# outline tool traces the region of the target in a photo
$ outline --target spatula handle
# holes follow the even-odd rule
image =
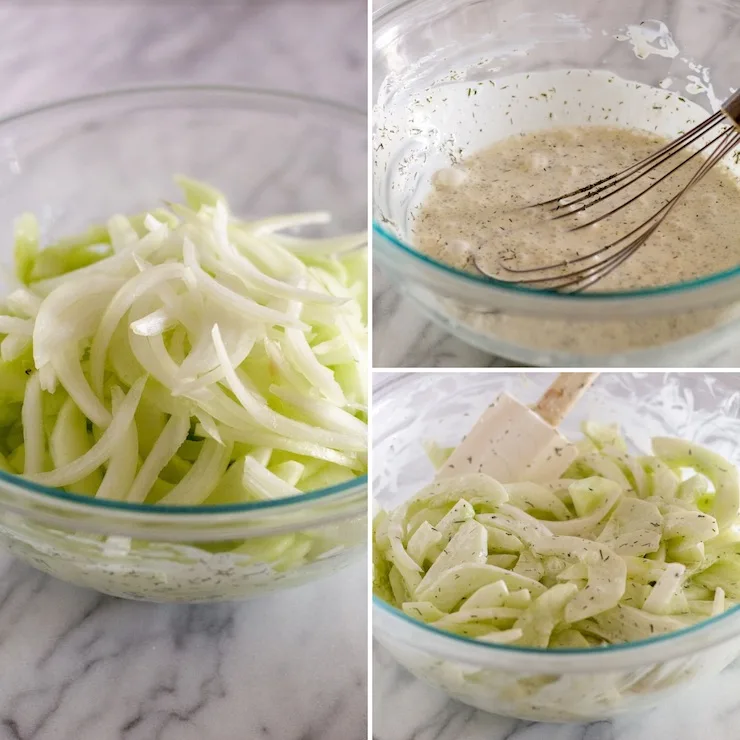
[[[557,427],[580,398],[596,379],[599,373],[561,373],[545,392],[533,409],[539,416],[553,427]]]

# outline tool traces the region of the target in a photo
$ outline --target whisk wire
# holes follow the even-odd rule
[[[727,142],[705,162],[681,191],[668,202],[665,206],[654,213],[644,224],[650,226],[632,242],[615,253],[615,258],[611,263],[604,260],[601,264],[592,266],[593,273],[588,281],[578,285],[577,289],[571,292],[581,292],[591,285],[604,278],[636,252],[660,226],[670,213],[684,197],[689,190],[705,176],[719,160],[740,143],[740,134],[736,133],[729,137]],[[563,283],[563,287],[568,287],[574,283],[570,282]],[[615,241],[611,246],[615,246],[625,239]]]
[[[723,128],[718,134],[671,169],[632,197],[608,211],[568,230],[576,231],[595,224],[626,208],[710,148],[715,147],[675,196],[628,233],[607,245],[583,255],[544,266],[517,269],[502,265],[505,271],[514,274],[529,274],[540,273],[539,277],[529,277],[507,281],[514,284],[541,285],[544,289],[558,292],[579,293],[603,279],[637,252],[654,233],[685,196],[719,161],[740,144],[740,91],[727,100],[721,109],[687,132],[642,160],[614,174],[555,198],[530,205],[524,208],[545,208],[546,212],[553,215],[548,220],[559,220],[585,211],[615,195],[647,175],[674,156],[710,133],[715,127],[724,122],[734,124]],[[560,275],[545,274],[593,259],[594,263]],[[487,273],[474,257],[474,263],[482,274],[495,278]]]
[[[708,148],[714,144],[721,138],[726,135],[729,129],[726,129],[686,159],[681,162],[641,191],[624,202],[600,216],[571,228],[570,231],[576,231],[600,222],[622,210],[640,198],[680,169],[700,155]],[[584,206],[579,211],[590,207],[621,191],[643,177],[642,173],[632,180],[624,184],[603,198],[600,198]],[[554,218],[559,219],[572,214],[569,213]]]
[[[555,204],[559,204],[563,201],[580,194],[585,194],[581,197],[588,197],[588,194],[601,186],[603,190],[608,189],[615,180],[619,180],[637,171],[656,164],[655,160],[666,154],[667,158],[705,134],[724,119],[721,112],[717,112],[697,126],[638,162],[608,176],[565,194],[544,201],[533,203],[522,208],[526,209]],[[552,209],[556,210],[565,205],[559,205]]]
[[[729,128],[713,140],[725,139],[703,163],[678,193],[637,227],[613,242],[588,254],[542,267],[523,269],[516,269],[505,267],[506,271],[514,273],[542,273],[595,258],[614,249],[624,242],[628,243],[596,264],[590,265],[563,275],[553,275],[509,281],[516,284],[526,284],[531,285],[546,284],[549,289],[579,293],[604,278],[636,252],[660,226],[668,215],[692,187],[696,184],[725,156],[740,143],[740,131]]]

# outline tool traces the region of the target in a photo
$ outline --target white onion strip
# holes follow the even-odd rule
[[[150,290],[165,282],[184,278],[185,268],[181,263],[166,263],[161,265],[153,266],[124,283],[112,299],[101,319],[91,345],[90,352],[90,371],[92,387],[99,397],[102,397],[106,355],[109,343],[116,328],[127,312],[136,300]]]
[[[315,423],[332,430],[365,437],[367,432],[367,427],[362,421],[343,409],[321,399],[314,399],[292,389],[274,385],[270,387],[270,392],[277,397],[289,403],[309,415]]]
[[[73,399],[82,412],[95,424],[104,429],[111,423],[112,415],[94,393],[83,373],[77,348],[73,347],[59,352],[53,359],[51,364],[57,376],[59,382]]]
[[[91,446],[90,437],[87,427],[87,420],[84,414],[75,403],[73,398],[69,397],[62,406],[58,414],[49,439],[49,449],[54,467],[60,467],[77,459],[88,451]],[[89,495],[94,495],[99,487],[102,479],[99,471],[94,471],[91,475],[74,482],[73,490],[77,493]]]
[[[145,499],[163,469],[176,453],[186,439],[190,429],[190,421],[188,415],[175,415],[171,416],[125,495],[125,500],[135,503],[142,503]]]
[[[265,430],[242,427],[237,429],[227,426],[221,426],[221,435],[235,442],[251,445],[261,445],[328,462],[353,470],[360,470],[364,468],[364,463],[357,458],[314,443],[301,441],[275,434]]]
[[[243,468],[242,483],[249,493],[262,500],[270,500],[297,495],[301,493],[298,489],[290,485],[269,470],[248,454],[244,459]]]
[[[34,322],[32,320],[19,318],[10,316],[0,316],[0,334],[16,334],[29,337],[33,335]]]
[[[128,427],[123,437],[121,445],[113,451],[103,480],[96,493],[96,497],[100,499],[119,499],[130,490],[136,477],[138,462],[138,433],[136,425],[132,423]],[[122,392],[118,387],[113,387],[112,392],[112,406],[114,415],[120,408],[124,399]]]
[[[44,485],[60,487],[66,486],[88,475],[105,463],[112,455],[115,449],[123,443],[129,425],[133,423],[134,415],[142,394],[146,380],[145,376],[137,381],[129,391],[110,424],[100,439],[85,455],[66,465],[49,472],[30,475],[29,477],[36,482]]]
[[[196,250],[192,241],[186,237],[184,243],[184,254],[185,264],[191,271],[198,285],[208,298],[250,318],[256,321],[265,322],[282,326],[290,326],[303,330],[307,330],[308,326],[289,315],[271,308],[262,306],[254,301],[227,288],[205,272],[198,263]]]
[[[339,449],[358,446],[361,450],[365,448],[365,444],[362,440],[354,441],[348,437],[339,440],[340,435],[294,420],[272,411],[262,399],[258,399],[253,393],[249,392],[229,363],[228,356],[217,325],[212,329],[212,336],[226,380],[231,390],[253,421],[269,430],[288,437],[300,438],[329,446],[341,445]]]
[[[286,328],[283,349],[288,360],[296,370],[306,377],[313,386],[317,388],[331,401],[337,405],[346,405],[346,399],[340,385],[337,382],[332,371],[320,363],[313,353],[304,333],[294,329]]]
[[[126,280],[118,277],[96,275],[83,279],[77,279],[66,282],[49,294],[43,302],[36,318],[33,336],[35,365],[39,369],[50,362],[59,347],[69,337],[69,332],[64,332],[63,319],[66,310],[74,306],[78,325],[84,315],[92,331],[99,321],[101,299],[107,302]],[[84,308],[75,305],[84,302]]]
[[[213,440],[206,440],[198,457],[192,467],[179,483],[164,497],[158,503],[164,505],[197,505],[203,502],[214,490],[226,471],[232,451],[231,446],[224,446]]]
[[[220,201],[214,210],[213,227],[220,255],[239,277],[243,277],[247,283],[254,283],[265,292],[280,298],[334,305],[341,305],[346,299],[334,297],[330,294],[313,291],[275,279],[265,274],[252,264],[248,258],[237,250],[230,241],[228,233],[228,213],[224,204]]]
[[[31,345],[31,340],[29,337],[20,335],[9,335],[4,337],[0,343],[0,359],[4,362],[11,362],[24,354]]]
[[[130,328],[132,332],[140,336],[147,336],[160,335],[174,327],[179,323],[166,309],[162,308],[154,311],[142,318],[135,321],[130,324]]]
[[[31,291],[25,288],[18,288],[9,295],[6,300],[7,306],[12,313],[18,315],[24,315],[31,319],[35,319],[42,303],[42,299]]]

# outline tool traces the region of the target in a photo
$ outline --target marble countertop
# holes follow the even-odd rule
[[[367,736],[367,664],[366,567],[361,562],[325,581],[251,602],[205,606],[164,606],[121,601],[68,586],[0,554],[0,740],[365,740]],[[207,82],[302,90],[363,107],[366,102],[366,42],[367,4],[362,0],[257,0],[250,2],[129,3],[5,4],[0,5],[0,115],[56,98],[143,82]]]
[[[4,556],[0,557],[0,740],[365,740],[367,736],[367,582],[365,565],[361,562],[324,581],[240,604],[192,605],[155,605],[115,599],[67,585]]]
[[[482,367],[520,367],[522,363],[512,362],[469,345],[427,319],[412,302],[400,295],[377,266],[373,271],[373,366],[381,368],[418,368],[451,367],[471,368]]]
[[[0,7],[0,75],[3,85],[0,114],[52,99],[121,86],[162,82],[231,84],[306,92],[366,108],[367,99],[367,3],[363,0],[192,0],[186,3],[149,4],[144,0],[115,2],[76,1],[59,3],[3,3]]]

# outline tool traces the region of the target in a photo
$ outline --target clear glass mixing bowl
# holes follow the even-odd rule
[[[740,55],[736,29],[740,6],[724,0],[625,0],[619,3],[533,0],[401,0],[382,7],[374,16],[373,64],[374,80],[373,146],[374,256],[387,276],[423,313],[458,337],[482,349],[526,364],[558,366],[681,366],[733,364],[728,355],[740,313],[740,268],[679,285],[621,293],[566,296],[494,282],[433,260],[413,248],[409,212],[430,174],[427,168],[449,165],[474,138],[455,128],[454,117],[445,105],[426,106],[425,100],[438,100],[450,84],[476,85],[516,74],[568,69],[606,69],[622,78],[677,91],[710,111],[737,86]],[[654,40],[649,55],[626,40],[625,26],[643,23],[658,31],[664,22],[679,51],[675,56],[661,54],[661,39]]]
[[[554,722],[587,722],[652,707],[677,690],[723,669],[740,655],[740,606],[682,631],[645,641],[588,650],[552,650],[488,644],[450,634],[407,617],[404,613],[374,596],[373,635],[411,673],[465,703],[490,712],[531,720]],[[434,472],[420,444],[431,439],[446,447],[457,444],[486,406],[503,390],[527,403],[534,402],[554,378],[550,373],[401,374],[376,386],[373,398],[373,495],[376,506],[392,509],[430,481]],[[740,418],[740,376],[733,374],[620,373],[602,375],[561,426],[566,435],[577,438],[580,421],[588,419],[619,423],[631,450],[649,450],[650,437],[669,434],[695,440],[740,465]]]
[[[116,213],[135,213],[180,196],[171,178],[178,172],[213,184],[226,194],[236,214],[247,217],[305,210],[328,210],[335,216],[326,233],[366,228],[366,115],[362,112],[333,103],[285,93],[205,86],[124,90],[55,103],[0,120],[0,223],[5,224],[5,237],[0,240],[0,264],[12,262],[12,221],[23,211],[39,214],[45,238],[52,240],[77,232]],[[337,570],[366,552],[367,476],[342,485],[283,500],[206,508],[150,506],[101,501],[46,488],[0,471],[0,540],[14,555],[59,578],[115,596],[148,600],[192,602],[240,599],[302,583]],[[0,297],[11,288],[0,270]]]

